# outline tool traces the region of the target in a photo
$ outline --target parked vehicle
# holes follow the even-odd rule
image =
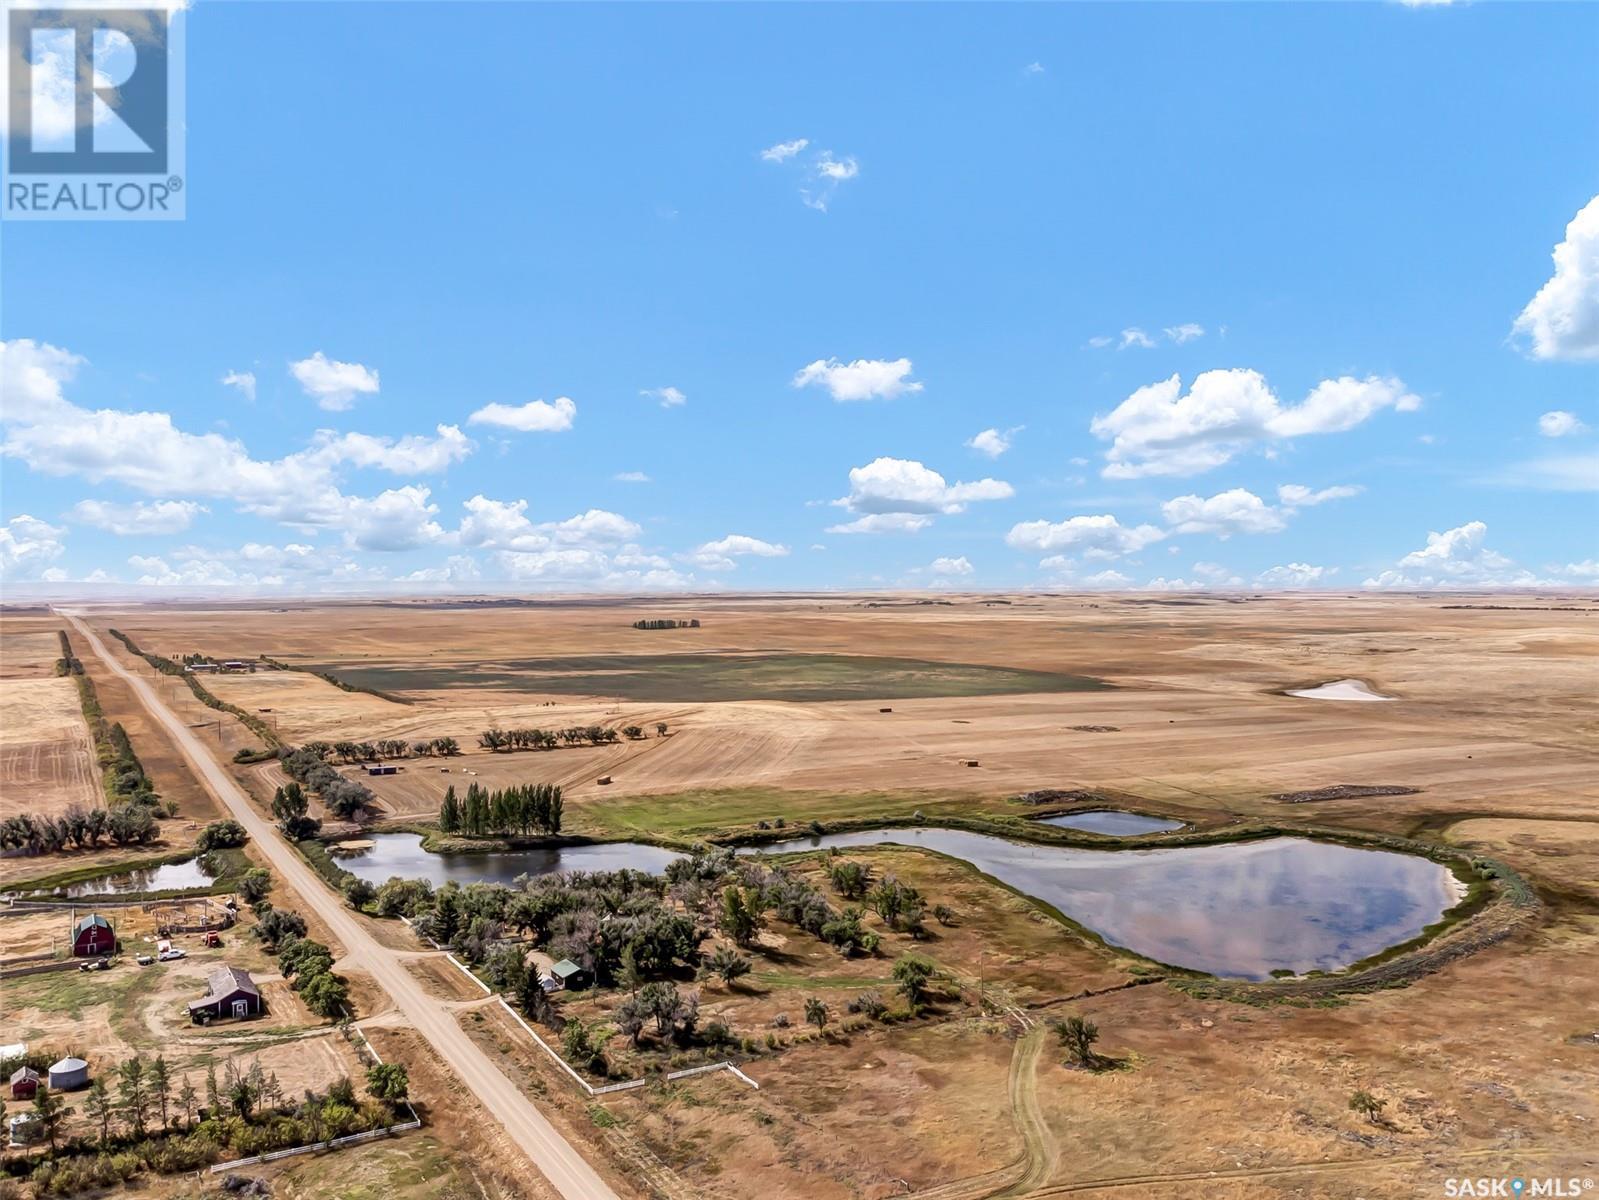
[[[146,966],[154,964],[156,960],[153,955],[145,954],[136,955],[136,963],[141,966]]]
[[[186,953],[183,949],[174,947],[168,947],[159,953],[158,958],[162,961],[171,961],[186,958]]]
[[[80,963],[78,969],[81,971],[101,971],[110,969],[111,964],[109,958],[101,958]]]
[[[222,944],[219,933],[215,931],[209,931],[204,934],[203,944],[207,947],[218,947]]]

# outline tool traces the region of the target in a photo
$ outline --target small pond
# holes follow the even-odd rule
[[[420,835],[405,833],[369,834],[372,848],[336,860],[343,869],[377,886],[394,877],[425,879],[436,887],[452,880],[461,885],[482,882],[510,884],[520,875],[542,875],[565,871],[611,871],[628,868],[655,874],[663,872],[667,864],[682,855],[666,849],[641,843],[610,843],[490,853],[433,853],[422,848]]]
[[[1149,850],[1094,850],[1021,843],[967,831],[912,827],[806,837],[766,846],[768,854],[836,846],[843,849],[891,842],[934,850],[961,859],[1024,894],[1042,901],[1108,940],[1157,961],[1225,977],[1262,980],[1275,971],[1335,970],[1416,936],[1459,900],[1462,889],[1447,868],[1420,856],[1286,837],[1236,843]]]
[[[1167,832],[1183,828],[1182,822],[1119,810],[1092,810],[1036,819],[1036,823],[1105,835],[1121,837],[1149,833]]]
[[[739,852],[776,854],[837,847],[842,850],[894,843],[932,850],[958,858],[1024,894],[1042,901],[1108,940],[1159,962],[1225,977],[1261,980],[1278,971],[1335,970],[1414,937],[1456,903],[1462,891],[1449,870],[1420,856],[1285,837],[1227,844],[1116,851],[1030,844],[949,828],[908,827],[801,837]],[[375,834],[372,849],[339,861],[345,869],[376,885],[394,876],[442,882],[512,882],[518,875],[631,868],[659,874],[678,854],[660,847],[627,842],[484,854],[436,854],[423,850],[417,834]]]
[[[70,898],[113,895],[123,893],[144,893],[209,887],[211,880],[196,858],[180,862],[162,864],[153,868],[112,874],[78,882],[58,890],[60,894]]]

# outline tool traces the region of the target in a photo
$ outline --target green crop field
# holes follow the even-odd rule
[[[677,654],[572,657],[443,664],[320,664],[314,669],[329,672],[344,682],[383,691],[418,691],[475,688],[566,695],[603,696],[646,702],[702,702],[752,700],[826,701],[899,699],[1102,690],[1111,685],[1092,677],[1003,667],[883,657],[816,654]]]

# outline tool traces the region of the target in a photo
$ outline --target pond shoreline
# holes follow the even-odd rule
[[[943,856],[1036,906],[1078,936],[1171,975],[1174,986],[1194,984],[1207,994],[1259,1002],[1307,995],[1328,996],[1408,981],[1460,955],[1452,945],[1443,957],[1427,951],[1465,925],[1494,925],[1482,946],[1498,940],[1542,906],[1529,886],[1507,865],[1443,845],[1392,835],[1289,823],[1241,822],[1162,833],[1116,837],[1040,825],[1032,817],[955,817],[943,813],[923,826],[982,834],[1026,845],[1115,852],[1248,843],[1274,838],[1295,838],[1358,849],[1390,851],[1428,860],[1448,870],[1458,885],[1457,899],[1416,935],[1332,971],[1260,980],[1223,976],[1171,965],[1114,944],[1045,901],[988,874],[958,856]],[[496,838],[489,842],[439,836],[436,828],[415,822],[384,822],[372,826],[370,832],[414,833],[425,851],[443,844],[451,855],[496,854],[634,843],[684,853],[698,846],[756,850],[799,837],[906,827],[905,818],[888,816],[808,823],[767,830],[725,830],[700,839],[674,838],[641,831],[622,838],[578,834],[524,839]],[[923,847],[900,847],[915,852],[940,853]],[[820,853],[801,848],[793,854]]]

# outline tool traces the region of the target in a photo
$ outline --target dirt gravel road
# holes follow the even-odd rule
[[[164,725],[198,777],[244,827],[274,869],[322,919],[347,952],[343,964],[366,971],[388,995],[411,1025],[514,1139],[532,1163],[565,1200],[619,1200],[616,1193],[459,1026],[444,1002],[432,997],[405,968],[403,955],[382,946],[341,903],[279,834],[275,826],[257,812],[235,781],[213,760],[182,721],[167,708],[147,681],[120,665],[97,636],[77,615],[61,612],[109,669],[127,682],[154,718]]]

